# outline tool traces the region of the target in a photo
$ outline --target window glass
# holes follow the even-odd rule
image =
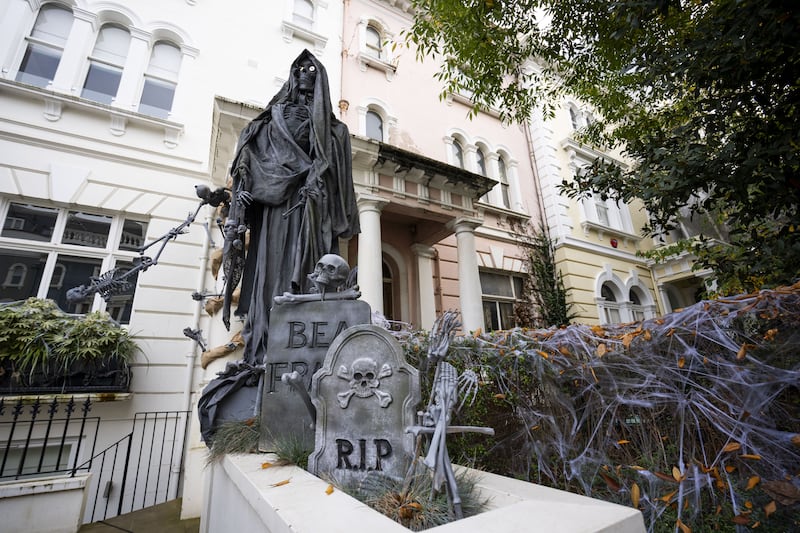
[[[145,244],[145,238],[148,226],[146,222],[136,221],[125,219],[123,224],[123,228],[118,245],[120,250],[137,251]]]
[[[501,202],[506,209],[510,208],[510,201],[508,180],[507,173],[507,167],[505,162],[503,158],[498,158],[499,183],[501,195]]]
[[[58,214],[56,209],[23,204],[11,203],[8,212],[1,235],[7,237],[47,242],[51,241]]]
[[[497,274],[488,272],[480,272],[480,281],[483,294],[499,296],[512,297],[514,296],[510,279],[508,275]]]
[[[81,96],[105,104],[110,104],[117,93],[122,74],[122,70],[127,54],[130,41],[130,35],[128,31],[118,26],[110,25],[105,25],[101,29],[91,56],[92,60],[85,81]]]
[[[380,32],[374,27],[370,25],[366,29],[366,51],[372,56],[380,59],[382,54],[382,41]]]
[[[636,290],[632,288],[629,293],[629,298],[632,303],[636,305],[641,305],[641,299],[639,295]]]
[[[455,139],[452,144],[453,155],[454,161],[454,165],[464,169],[464,164],[463,149],[459,141]]]
[[[91,63],[81,96],[85,98],[109,105],[116,94],[120,83],[122,70],[115,67],[111,67],[97,63]]]
[[[312,28],[313,24],[314,4],[309,0],[295,0],[293,16],[293,22],[298,25],[310,30]]]
[[[125,279],[127,283],[123,289],[111,296],[106,309],[110,316],[120,324],[125,324],[129,323],[131,314],[134,295],[139,273],[137,272]],[[135,265],[132,261],[116,261],[116,267],[121,272],[127,271]]]
[[[142,113],[166,119],[171,111],[176,87],[175,83],[160,80],[152,78],[146,78],[138,110]]]
[[[149,75],[156,76],[167,79],[176,80],[180,68],[182,56],[179,48],[173,44],[163,41],[159,41],[154,45],[147,71]]]
[[[37,296],[47,258],[47,253],[34,252],[19,250],[0,250],[0,292],[0,302],[11,302]]]
[[[380,141],[383,141],[383,121],[379,114],[373,111],[368,111],[366,115],[366,131],[367,137]]]
[[[39,296],[53,299],[62,310],[72,313],[84,313],[98,309],[93,298],[81,303],[70,304],[65,295],[72,288],[89,283],[91,278],[102,275],[104,264],[128,270],[136,259],[134,254],[144,242],[147,226],[146,222],[122,219],[114,216],[93,214],[80,211],[13,203],[8,205],[0,237],[0,302],[16,301]],[[115,319],[124,324],[130,320],[132,303],[138,275],[127,278],[128,285],[113,295],[105,308]],[[109,241],[113,229],[121,226],[120,238]],[[60,228],[54,236],[54,227]],[[83,247],[77,251],[75,246]]]
[[[580,117],[579,113],[575,108],[570,106],[569,109],[570,118],[572,127],[574,130],[578,130],[580,127]]]
[[[62,243],[67,244],[100,248],[105,248],[107,243],[108,236],[110,229],[112,218],[109,216],[89,214],[75,211],[71,211],[68,215],[66,225],[62,237]]]
[[[179,47],[161,40],[154,45],[149,63],[138,110],[142,113],[161,118],[168,118],[172,108],[182,56]]]
[[[73,22],[72,12],[62,7],[53,4],[49,4],[42,7],[34,24],[23,59],[16,77],[17,81],[45,88],[49,82],[53,80],[67,39]]]
[[[616,302],[617,300],[613,290],[609,287],[607,283],[604,283],[601,288],[601,297],[605,299],[608,302]]]
[[[34,43],[30,43],[24,55],[16,80],[31,85],[42,87],[46,87],[53,79],[61,58],[61,50]]]
[[[62,265],[66,273],[60,287],[50,287],[47,293],[47,298],[54,300],[61,310],[71,313],[83,313],[88,312],[91,302],[87,303],[77,304],[68,302],[66,295],[67,291],[72,288],[83,284],[87,284],[90,278],[99,276],[101,272],[102,259],[98,258],[94,258],[76,257],[60,254],[58,258],[57,264]]]
[[[478,149],[476,153],[477,162],[478,168],[478,172],[482,175],[487,176],[487,171],[486,169],[485,156],[482,149]]]
[[[105,25],[101,29],[94,47],[92,54],[92,58],[116,65],[122,65],[125,61],[130,43],[130,33],[125,29],[121,27],[113,25]]]

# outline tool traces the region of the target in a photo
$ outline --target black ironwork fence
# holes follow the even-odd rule
[[[10,415],[10,421],[0,421],[0,438],[4,438],[4,449],[0,450],[0,481],[47,474],[66,474],[74,476],[78,471],[86,471],[91,465],[79,463],[81,457],[94,455],[100,421],[99,417],[88,417],[92,405],[89,399],[79,402],[72,398],[62,403],[55,398],[46,403],[37,398],[30,403],[18,398],[11,407],[0,396],[0,416]]]
[[[92,405],[89,399],[80,402],[70,399],[60,405],[58,398],[47,401],[18,399],[11,406],[0,396],[0,416],[9,419],[0,421],[0,444],[0,481],[50,475],[72,476],[82,472],[92,472],[84,518],[84,523],[102,520],[177,498],[181,492],[182,472],[189,411],[136,412],[130,432],[101,451],[95,452],[101,421],[99,417],[88,417]]]
[[[91,470],[93,474],[84,519],[85,523],[101,520],[165,502],[177,498],[181,492],[183,457],[189,411],[162,411],[136,413],[131,432],[93,457]]]

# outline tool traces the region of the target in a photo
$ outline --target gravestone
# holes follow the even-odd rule
[[[308,451],[314,448],[313,420],[300,393],[288,383],[281,380],[283,374],[298,372],[306,391],[311,388],[311,378],[315,371],[322,367],[325,355],[337,336],[351,326],[370,323],[371,311],[367,302],[352,300],[334,301],[315,301],[278,305],[274,305],[271,314],[261,398],[261,432],[259,446],[260,451],[274,451],[276,442],[280,441],[301,443]]]
[[[405,360],[401,345],[385,330],[375,325],[361,325],[349,328],[334,341],[326,355],[323,367],[312,378],[311,396],[317,414],[315,448],[309,459],[309,470],[316,475],[330,474],[338,481],[344,483],[359,481],[371,473],[379,472],[395,479],[404,478],[414,452],[414,437],[404,431],[406,427],[413,425],[417,406],[420,400],[418,371]]]

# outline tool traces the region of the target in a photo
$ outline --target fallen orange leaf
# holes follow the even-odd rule
[[[623,439],[617,442],[617,444],[622,445],[627,444],[631,441]],[[634,468],[636,468],[635,466]]]
[[[501,393],[499,393],[492,396],[496,399],[501,399],[501,400],[506,398],[506,395]]]
[[[674,482],[676,481],[672,476],[662,473],[663,472],[654,471],[653,474],[660,479],[664,481]]]
[[[757,460],[761,460],[761,456],[757,454],[742,454],[740,457],[743,459]]]
[[[608,350],[606,344],[602,344],[598,345],[596,350],[596,354],[599,358],[606,354]]]
[[[672,471],[672,475],[675,480],[679,482],[682,481],[685,477],[677,466],[673,466]]]
[[[539,350],[536,352],[542,357],[545,359],[549,359],[549,355],[546,352]]]
[[[726,472],[729,473],[733,473],[736,469],[736,467],[732,465],[726,465],[725,468]]]
[[[798,435],[793,435],[790,440],[796,446],[800,447],[800,434],[796,434]]]
[[[652,335],[650,331],[651,330],[645,330],[643,335],[645,341],[649,341],[652,339]]]
[[[603,479],[611,490],[618,492],[621,488],[620,484],[613,478],[604,472],[600,471],[599,474]]]
[[[328,496],[334,492],[334,486],[331,484],[329,484],[326,489],[325,491]]]
[[[760,477],[758,476],[753,476],[748,479],[747,487],[746,485],[746,490],[750,490],[756,486],[760,481]]]
[[[777,510],[776,502],[773,500],[764,506],[765,516],[768,517],[772,514]]]
[[[740,514],[732,518],[732,520],[735,524],[740,525],[747,525],[749,522],[749,517]]]
[[[724,446],[722,450],[724,452],[730,452],[737,451],[741,449],[741,445],[739,443],[735,442],[730,442]]]
[[[680,357],[678,361],[678,367],[680,368],[684,368],[685,364],[685,359],[684,357]]]
[[[686,525],[678,518],[676,522],[676,526],[683,532],[681,533],[691,533],[692,531],[690,527]]]
[[[280,481],[271,485],[273,487],[277,487],[285,485],[289,483],[290,481],[290,479],[286,479],[281,481]]]
[[[566,346],[560,346],[559,348],[559,352],[566,356],[570,356],[571,354],[569,350]]]
[[[669,503],[672,498],[676,495],[678,491],[676,490],[675,490],[659,498],[656,498],[666,503]]]
[[[634,337],[634,335],[630,333],[624,335],[622,339],[622,343],[625,348],[629,348],[632,341]]]
[[[273,464],[269,462],[264,462],[261,464],[261,468],[264,469],[268,468],[272,466],[273,466]]]
[[[638,485],[634,482],[631,487],[631,497],[632,505],[635,509],[639,507],[640,493],[640,489]]]
[[[753,507],[753,506],[752,502],[748,501],[745,501],[744,506],[748,509],[752,509]]]
[[[605,336],[605,330],[602,326],[596,325],[595,325],[591,327],[591,331],[596,335],[601,337]]]

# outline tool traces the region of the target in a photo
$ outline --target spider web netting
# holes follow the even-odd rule
[[[466,437],[451,440],[453,461],[471,461],[486,469],[640,508],[649,531],[688,530],[699,527],[728,530],[759,526],[764,530],[782,531],[796,527],[800,492],[800,283],[791,287],[699,303],[660,318],[627,324],[600,326],[574,325],[559,329],[536,330],[520,329],[455,338],[448,359],[455,365],[477,371],[482,380],[477,403],[464,409],[461,422],[495,427],[496,438]],[[425,352],[425,335],[412,333],[404,339],[411,357]]]

